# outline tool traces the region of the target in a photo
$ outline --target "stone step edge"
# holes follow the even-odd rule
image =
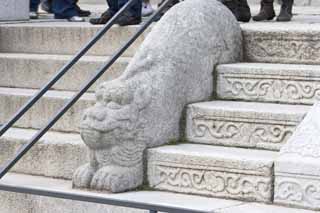
[[[75,170],[80,166],[87,163],[87,149],[80,136],[80,134],[55,132],[56,131],[49,131],[39,140],[11,170],[13,172],[14,172],[32,175],[40,175],[48,177],[56,178],[71,179]],[[11,128],[0,139],[0,167],[7,160],[12,159],[22,145],[27,143],[37,131],[33,129]]]
[[[277,152],[257,150],[250,150],[239,148],[232,148],[215,146],[188,144],[161,147],[148,150],[148,181],[151,187],[160,190],[222,198],[234,199],[248,201],[255,201],[268,203],[272,202],[273,192],[273,167]]]
[[[311,105],[319,99],[318,95],[320,88],[320,65],[304,65],[256,63],[237,63],[235,64],[229,64],[219,65],[216,70],[217,82],[217,89],[216,94],[219,99],[225,99],[251,101],[278,103],[285,103]]]
[[[152,191],[143,191],[129,192],[118,194],[104,194],[100,192],[90,192],[71,189],[71,182],[69,181],[27,175],[15,174],[12,173],[5,176],[0,182],[1,185],[8,186],[22,186],[30,188],[50,191],[55,192],[74,192],[81,195],[90,195],[105,198],[115,199],[123,201],[129,201],[145,203],[156,205],[175,207],[198,211],[205,211],[219,213],[259,212],[288,213],[316,213],[313,211],[291,208],[274,205],[270,205],[258,203],[237,201],[234,200],[211,198],[192,195],[187,195],[168,192]],[[25,206],[23,205],[18,207],[25,207],[28,209],[32,209],[36,207],[45,208],[50,205],[54,204],[58,206],[58,209],[68,208],[69,204],[80,209],[87,208],[92,213],[98,213],[105,212],[112,209],[112,213],[124,213],[124,208],[116,209],[106,205],[105,208],[99,204],[93,204],[92,206],[84,205],[86,202],[77,202],[65,200],[66,201],[36,196],[0,191],[0,201],[3,205],[0,206],[0,211],[7,203],[9,209],[17,210],[17,207],[12,206],[13,203],[9,201],[32,200],[33,207],[28,201]],[[143,211],[132,210],[132,212],[142,213]],[[36,203],[45,203],[48,205],[36,205]],[[64,205],[65,202],[69,203],[68,205]],[[127,212],[131,212],[129,208]],[[19,213],[17,212],[9,212],[12,213]]]

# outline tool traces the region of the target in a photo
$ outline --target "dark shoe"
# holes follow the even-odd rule
[[[103,13],[100,17],[101,18],[93,18],[89,20],[90,23],[96,25],[102,24],[106,24],[113,16],[114,14],[109,10],[107,10],[107,11]]]
[[[292,17],[292,10],[293,4],[293,0],[283,0],[282,3],[282,4],[281,8],[280,13],[276,20],[280,22],[286,22],[291,21]]]
[[[79,17],[87,17],[91,15],[91,12],[87,10],[83,10],[76,4],[75,3],[75,7],[78,13]]]
[[[238,0],[226,0],[222,1],[225,6],[231,11],[238,21],[240,19],[239,8],[239,4]]]
[[[238,21],[245,22],[249,22],[251,18],[251,13],[250,8],[247,2],[247,0],[239,0],[238,11],[239,18]]]
[[[46,12],[49,13],[53,13],[52,8],[52,1],[50,0],[46,0],[42,1],[41,5],[41,9]]]
[[[253,16],[253,20],[256,21],[272,20],[275,16],[275,13],[273,5],[273,0],[262,0],[261,3],[260,13],[255,16]]]
[[[117,19],[116,23],[120,25],[121,26],[133,25],[137,25],[141,23],[141,17],[135,17],[130,15],[126,13],[125,13]]]

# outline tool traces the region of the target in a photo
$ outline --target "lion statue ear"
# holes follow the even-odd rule
[[[151,87],[144,84],[145,85],[139,85],[134,94],[134,102],[138,107],[140,110],[146,107],[151,102],[152,96],[152,91]]]

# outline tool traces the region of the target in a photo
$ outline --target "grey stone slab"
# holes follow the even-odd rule
[[[9,53],[0,53],[0,86],[3,87],[26,88],[34,89],[41,88],[50,79],[70,60],[72,56],[64,55],[27,54]],[[53,86],[53,89],[60,90],[79,90],[80,86],[84,84],[98,69],[102,67],[103,63],[107,61],[108,57],[94,56],[84,56],[61,80]],[[104,81],[112,80],[121,74],[131,59],[125,57],[120,59],[99,79],[98,84]],[[88,91],[94,91],[97,85],[95,85]]]
[[[299,104],[312,104],[316,101],[320,100],[320,66],[316,65],[288,64],[251,63],[239,63],[237,64],[231,64],[219,65],[216,70],[217,74],[217,94],[218,98],[223,99],[239,100],[263,102],[275,102]]]
[[[234,207],[225,208],[218,210],[215,211],[215,213],[272,213],[316,213],[316,211],[306,210],[302,209],[290,208],[282,206],[270,205],[263,204],[257,203],[246,203],[248,204],[244,204],[233,206]]]
[[[63,22],[40,22],[36,23],[10,24],[0,24],[0,33],[1,37],[0,44],[0,52],[17,53],[26,53],[49,54],[58,54],[73,55],[93,37],[102,26],[98,26],[92,25],[86,22],[81,23]],[[124,27],[114,26],[92,49],[88,54],[91,55],[99,55],[104,56],[111,55],[135,33],[139,26],[132,26]],[[132,56],[146,36],[149,30],[147,30],[135,43],[132,47],[125,52],[123,56]]]
[[[19,162],[11,171],[16,172],[34,175],[40,175],[57,178],[71,179],[75,169],[87,160],[87,152],[79,134],[70,134],[55,132],[48,132],[36,144]],[[0,165],[5,163],[6,160],[12,159],[21,146],[28,142],[36,132],[35,130],[13,128],[0,138]]]
[[[29,0],[1,0],[0,5],[0,22],[2,21],[21,20],[28,20],[29,18]]]
[[[254,23],[242,24],[242,28],[244,39],[244,53],[246,61],[255,62],[280,63],[310,64],[319,64],[320,52],[320,26],[319,22],[315,23],[301,22],[296,22],[294,21],[289,23],[280,23],[272,22]]]
[[[49,120],[74,94],[74,92],[60,91],[50,91],[44,95],[44,97],[27,112],[15,125],[17,127],[30,128],[34,128],[38,129],[44,126]],[[26,103],[32,96],[38,90],[29,89],[7,88],[2,87],[0,90],[0,123],[4,123]],[[52,129],[57,131],[70,132],[79,132],[79,127],[80,119],[84,110],[89,107],[93,105],[95,98],[94,94],[90,93],[86,93],[64,116],[60,119]]]
[[[310,107],[306,106],[278,104],[228,101],[213,101],[209,102],[198,103],[189,105],[187,111],[187,121],[186,136],[188,141],[196,143],[212,144],[217,145],[256,148],[262,149],[277,150],[286,142],[293,133],[295,129],[309,109]]]
[[[39,177],[17,174],[8,174],[0,182],[2,184],[28,187],[45,190],[58,192],[73,193],[77,195],[82,195],[95,196],[103,198],[117,199],[123,201],[140,202],[150,204],[181,208],[192,210],[199,210],[211,212],[215,209],[225,208],[240,204],[243,202],[236,201],[202,197],[165,192],[149,191],[128,192],[117,194],[113,194],[90,191],[84,191],[71,189],[71,182],[62,180]],[[136,209],[112,206],[90,203],[66,200],[28,195],[5,192],[1,192],[0,201],[0,209],[1,213],[18,213],[31,211],[35,213],[54,213],[58,212],[69,213],[136,213],[149,212]]]
[[[148,150],[148,180],[151,187],[161,190],[183,193],[244,200],[250,201],[271,202],[273,187],[273,162],[277,155],[276,152],[257,150],[250,150],[238,148],[208,146],[206,145],[182,144],[184,145],[166,146]]]
[[[308,208],[320,211],[320,201],[319,197],[320,183],[320,165],[319,161],[320,155],[320,123],[319,119],[320,111],[320,105],[318,101],[312,108],[284,147],[280,150],[280,157],[276,160],[275,167],[275,202],[282,204],[307,208]]]

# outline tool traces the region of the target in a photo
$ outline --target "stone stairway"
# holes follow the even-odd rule
[[[272,203],[274,191],[274,162],[278,156],[277,152],[293,133],[296,127],[310,109],[310,105],[319,100],[319,80],[317,76],[320,70],[319,61],[319,23],[305,24],[302,17],[297,17],[297,21],[288,23],[250,23],[241,25],[244,38],[244,62],[235,64],[218,65],[216,69],[216,101],[191,104],[187,107],[186,120],[186,144],[165,146],[148,150],[148,179],[151,186],[156,189],[175,192],[242,200]],[[308,208],[319,209],[319,207],[304,205]],[[287,193],[291,193],[290,188]]]
[[[243,63],[224,65],[219,65],[216,69],[216,101],[188,105],[186,124],[186,144],[171,145],[150,149],[148,153],[148,182],[155,191],[149,192],[144,191],[114,195],[104,195],[94,192],[90,193],[101,196],[113,196],[131,200],[140,199],[147,202],[178,206],[224,213],[249,212],[266,212],[311,213],[311,211],[292,209],[270,205],[246,202],[252,201],[272,203],[274,191],[273,187],[274,176],[273,163],[281,146],[287,141],[314,101],[319,99],[318,59],[320,51],[317,47],[320,33],[320,22],[311,24],[299,16],[294,22],[282,24],[276,23],[256,23],[242,24],[244,40],[245,59]],[[0,24],[0,123],[4,122],[72,56],[100,28],[85,23],[51,22],[37,22],[18,24]],[[9,174],[2,183],[10,185],[28,185],[32,187],[72,192],[70,180],[75,169],[86,162],[87,155],[85,147],[80,137],[78,127],[81,111],[94,104],[94,86],[35,146],[12,170],[18,174]],[[78,65],[46,94],[44,98],[7,133],[0,140],[0,162],[3,162],[15,153],[54,113],[107,58],[120,45],[137,30],[137,26],[125,27],[120,28],[116,26],[80,61]],[[1,192],[0,203],[0,213],[46,212],[128,212],[126,209],[69,201],[60,200],[29,195]],[[103,77],[100,82],[113,79],[120,75],[143,40],[146,32]],[[45,208],[49,205],[56,207],[52,209]],[[194,195],[173,194],[177,192]],[[136,210],[130,210],[130,212],[143,212]],[[170,191],[161,192],[156,190]]]

